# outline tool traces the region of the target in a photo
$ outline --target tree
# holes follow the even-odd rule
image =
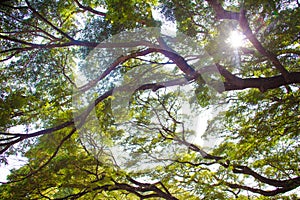
[[[18,169],[12,170],[7,182],[0,186],[0,199],[235,199],[297,199],[296,190],[300,185],[299,158],[300,77],[299,58],[299,21],[300,3],[296,1],[216,1],[151,0],[55,1],[8,0],[0,2],[1,28],[1,95],[0,99],[1,119],[1,160],[4,165],[10,155],[21,155],[28,158],[28,163]],[[218,109],[207,128],[204,137],[220,139],[211,150],[194,142],[194,117],[210,108]],[[152,13],[154,8],[158,9],[165,19],[176,22],[178,32],[175,37],[159,33],[160,22],[154,19]],[[243,44],[237,48],[229,45],[228,38],[233,30],[240,32],[244,38]],[[12,133],[11,128],[17,126],[25,127],[22,133]],[[78,69],[86,76],[80,80]],[[184,105],[189,105],[189,109],[184,109]]]

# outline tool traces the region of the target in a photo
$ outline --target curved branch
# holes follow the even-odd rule
[[[240,13],[236,12],[228,11],[224,9],[220,3],[216,0],[207,0],[207,1],[211,7],[212,7],[216,14],[216,18],[219,19],[226,19],[239,20],[240,16]]]
[[[296,83],[300,83],[300,72],[293,72],[289,73],[288,78],[288,82],[283,75],[273,76],[274,77],[256,78],[240,78],[232,74],[222,66],[220,64],[216,64],[217,67],[221,74],[226,80],[226,82],[224,82],[225,91],[238,90],[240,90],[248,88],[256,88],[260,90],[261,92],[265,92],[266,90],[278,88],[278,87]]]
[[[236,76],[232,74],[222,66],[216,63],[216,65],[221,74],[226,80],[224,84],[225,91],[235,90],[239,90],[247,88],[257,88],[263,92],[267,90],[294,83],[300,83],[300,72],[293,72],[289,73],[289,79],[288,83],[282,75],[278,76],[271,77],[265,78],[253,78],[243,79]],[[139,53],[145,55],[151,52],[160,52],[162,53],[174,61],[177,65],[188,77],[169,81],[160,83],[146,84],[141,86],[136,90],[144,90],[151,89],[154,91],[158,90],[158,89],[176,85],[183,85],[189,83],[189,81],[195,80],[201,75],[200,71],[204,72],[214,67],[208,66],[200,70],[196,71],[189,65],[187,63],[184,58],[177,54],[166,50],[154,48],[150,48],[150,49],[140,52]],[[94,103],[90,104],[86,110],[73,120],[64,123],[58,126],[33,133],[29,134],[25,134],[19,135],[17,139],[14,136],[13,141],[9,141],[13,138],[6,138],[8,142],[0,144],[0,146],[4,146],[4,148],[0,150],[0,154],[4,153],[8,148],[17,143],[26,139],[42,135],[51,133],[58,130],[65,128],[65,127],[74,125],[75,122],[79,122],[79,127],[84,123],[86,118],[96,105],[104,99],[111,95],[113,90],[110,90],[105,93],[97,98]],[[188,147],[191,148],[201,153],[204,158],[219,160],[222,157],[215,157],[200,151],[200,149],[193,146]],[[118,63],[135,56],[140,55],[137,53],[123,57],[115,62]],[[106,76],[115,66],[113,65],[100,77],[100,79]],[[219,92],[223,92],[222,87]]]
[[[266,196],[274,196],[278,194],[287,192],[292,190],[298,187],[299,185],[290,186],[288,187],[278,188],[274,190],[264,190],[256,188],[254,188],[247,186],[236,184],[225,182],[225,184],[231,188],[236,189],[241,189],[253,192],[253,193],[257,193]]]
[[[87,90],[96,85],[99,81],[103,79],[113,71],[119,65],[132,58],[138,57],[139,56],[143,56],[148,54],[154,52],[153,49],[147,49],[142,51],[133,53],[125,56],[122,56],[116,59],[101,75],[95,79],[84,85],[78,88],[80,91],[81,92],[87,91]]]
[[[246,17],[245,12],[246,11],[242,10],[241,11],[239,22],[240,26],[242,29],[244,34],[258,51],[263,55],[270,59],[271,61],[274,65],[281,73],[286,80],[287,82],[289,79],[289,73],[283,66],[277,58],[277,56],[271,52],[267,51],[258,40],[252,32],[252,31],[250,28],[249,23]]]
[[[57,131],[67,127],[72,126],[74,125],[74,121],[69,121],[54,127],[35,132],[30,134],[26,134],[16,133],[17,134],[11,133],[13,134],[7,133],[0,133],[0,135],[10,136],[14,136],[13,138],[16,140],[10,141],[12,138],[13,137],[3,139],[4,142],[4,140],[7,141],[8,139],[8,142],[2,143],[0,143],[0,146],[4,146],[4,148],[0,150],[0,154],[2,154],[15,144],[27,139],[40,136],[41,135],[49,134],[55,131]],[[14,138],[18,137],[17,138],[17,139]]]
[[[239,174],[245,174],[250,175],[261,182],[277,187],[287,187],[295,185],[300,185],[300,177],[298,177],[286,180],[276,180],[267,178],[262,176],[251,169],[249,167],[245,166],[234,166],[233,172]]]
[[[164,192],[159,188],[155,185],[158,183],[151,184],[147,183],[141,183],[129,177],[127,177],[129,181],[136,185],[137,185],[137,187],[124,183],[119,183],[113,180],[113,181],[118,189],[122,189],[133,193],[144,199],[148,198],[159,197],[170,200],[178,200],[178,199],[170,194],[169,191]],[[152,193],[144,195],[137,192],[147,193],[145,192],[154,192]]]
[[[85,6],[80,3],[79,2],[78,0],[74,0],[78,6],[80,8],[86,11],[88,11],[97,15],[104,16],[106,16],[106,13],[101,12],[94,9],[89,6]]]
[[[47,165],[51,162],[51,161],[57,154],[64,142],[68,140],[76,131],[76,128],[73,128],[69,134],[65,137],[64,137],[56,148],[56,150],[54,152],[47,161],[40,166],[35,170],[31,172],[25,176],[20,179],[12,181],[6,182],[0,182],[3,184],[8,184],[21,181],[37,173],[38,172]]]
[[[155,49],[156,52],[160,52],[161,53],[167,57],[175,63],[180,69],[183,72],[189,77],[190,77],[194,76],[195,72],[194,68],[190,66],[182,56],[177,53],[166,44],[162,37],[157,38],[157,39],[161,48]]]
[[[218,1],[214,0],[207,0],[207,1],[212,7],[216,13],[217,18],[220,19],[230,19],[239,21],[239,24],[242,29],[244,34],[258,51],[260,53],[268,58],[280,72],[288,83],[289,80],[289,73],[280,62],[275,54],[266,50],[258,40],[253,33],[249,25],[249,23],[247,19],[245,14],[245,10],[242,9],[240,13],[228,11],[226,11]]]
[[[253,188],[236,184],[226,183],[229,187],[233,188],[237,188],[247,190],[253,192],[262,194],[266,196],[273,196],[280,193],[284,193],[294,189],[300,186],[300,177],[296,177],[291,179],[283,180],[279,180],[267,178],[257,173],[248,167],[247,166],[235,165],[230,165],[230,161],[228,160],[224,161],[225,157],[221,157],[212,155],[207,153],[194,144],[181,140],[177,138],[173,138],[174,141],[177,141],[187,146],[191,150],[200,153],[201,156],[205,159],[215,160],[215,162],[227,169],[232,170],[233,173],[240,174],[249,175],[253,177],[255,179],[262,183],[268,184],[268,185],[277,187],[277,189],[276,190],[268,191]],[[233,167],[232,169],[229,167]]]

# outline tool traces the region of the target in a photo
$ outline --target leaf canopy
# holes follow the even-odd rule
[[[188,1],[184,0],[73,0],[7,0],[0,2],[0,75],[1,82],[0,89],[0,161],[3,166],[10,163],[10,156],[15,155],[27,158],[27,163],[17,169],[12,169],[7,178],[0,186],[0,199],[250,199],[298,199],[300,180],[300,146],[299,139],[300,117],[300,58],[300,33],[300,1],[283,1],[249,0],[245,1],[225,0]],[[239,31],[243,37],[243,42],[237,47],[231,45],[228,39],[232,31]],[[163,28],[169,23],[175,23],[176,31]]]

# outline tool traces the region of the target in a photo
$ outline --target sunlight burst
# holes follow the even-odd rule
[[[242,46],[244,42],[244,35],[238,31],[232,31],[230,34],[229,39],[228,37],[227,43],[229,43],[232,47],[237,48]]]

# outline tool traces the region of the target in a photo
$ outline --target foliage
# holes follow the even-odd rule
[[[300,89],[299,1],[257,1],[213,0],[202,1],[164,0],[72,0],[9,0],[0,2],[0,40],[1,44],[0,57],[1,90],[0,97],[0,159],[3,165],[10,162],[9,155],[19,155],[27,158],[28,162],[18,169],[13,169],[5,182],[0,185],[0,199],[250,199],[297,199],[300,183],[299,163]],[[159,10],[163,18],[176,23],[177,38],[166,35],[159,37],[149,37],[153,32],[138,32],[141,28],[154,27],[163,27],[164,21],[156,21],[153,17],[153,9]],[[210,110],[215,112],[209,122],[200,144],[197,137],[197,117],[204,114],[208,117]],[[231,46],[228,38],[233,30],[241,32],[245,41],[238,47]],[[116,48],[103,48],[103,43],[114,45],[112,38],[115,34],[119,36],[120,55],[113,54]],[[125,45],[135,39],[142,43],[130,48]],[[126,35],[135,32],[141,33],[127,42]],[[78,70],[87,76],[80,83]],[[104,58],[96,62],[91,56]],[[11,130],[19,126],[19,134]]]

